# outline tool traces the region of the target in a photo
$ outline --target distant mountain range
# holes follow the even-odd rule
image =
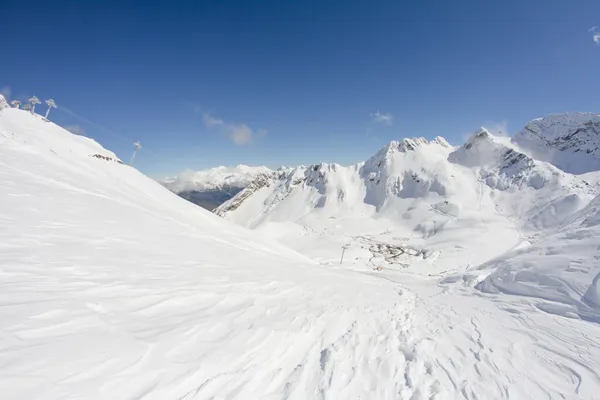
[[[266,167],[251,167],[243,165],[239,165],[235,167],[226,167],[222,166],[200,171],[186,171],[175,177],[163,179],[159,182],[173,192],[190,201],[204,208],[211,210],[217,207],[234,196],[253,181],[259,175],[265,173],[270,173],[273,171]]]
[[[162,180],[164,186],[186,199],[211,211],[222,205],[216,212],[224,215],[250,197],[250,193],[268,185],[277,194],[276,198],[267,200],[266,208],[271,209],[300,183],[313,187],[331,203],[332,193],[324,185],[323,177],[336,171],[354,171],[358,174],[351,179],[366,189],[364,194],[354,193],[362,198],[364,203],[383,207],[388,197],[393,195],[397,189],[400,196],[410,190],[404,177],[390,175],[391,155],[396,152],[405,153],[421,148],[427,149],[428,156],[419,156],[419,163],[425,163],[420,169],[429,170],[427,164],[442,162],[441,157],[451,164],[469,166],[487,171],[485,179],[492,186],[504,185],[506,189],[518,180],[528,179],[531,185],[546,184],[551,175],[560,173],[541,163],[546,162],[565,173],[578,175],[592,172],[588,175],[579,177],[596,187],[600,178],[594,171],[600,170],[600,115],[592,113],[568,113],[551,115],[533,120],[511,139],[496,137],[484,130],[485,141],[478,140],[477,134],[465,144],[462,151],[449,145],[444,138],[438,137],[430,142],[423,138],[416,138],[392,141],[366,162],[345,168],[336,164],[323,164],[280,169],[275,171],[263,166],[255,167],[240,165],[233,167],[220,167],[199,171],[187,171],[175,177]],[[434,190],[442,188],[439,175],[426,185],[414,190]],[[336,188],[339,196],[346,196],[357,189],[343,185]],[[495,168],[489,163],[481,164],[490,155],[495,156]],[[408,168],[403,173],[418,176],[421,172]],[[480,150],[476,153],[466,153],[473,144]],[[532,176],[525,171],[532,168],[536,171]],[[410,161],[404,156],[403,165],[409,165]],[[381,185],[382,179],[388,184],[392,183],[391,187]],[[449,170],[441,163],[436,168]],[[507,157],[504,163],[497,156]],[[319,201],[323,204],[326,200],[323,196]],[[239,193],[253,183],[244,193]]]

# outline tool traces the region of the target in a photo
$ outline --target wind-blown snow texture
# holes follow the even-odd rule
[[[0,113],[0,385],[3,399],[63,398],[158,399],[262,398],[315,399],[594,398],[600,386],[600,333],[594,318],[598,303],[598,278],[592,279],[596,268],[589,262],[575,282],[570,313],[546,307],[568,301],[508,295],[493,277],[505,268],[501,261],[475,264],[503,252],[505,240],[519,245],[531,224],[496,209],[491,194],[500,191],[485,184],[485,173],[502,167],[493,164],[474,170],[447,160],[457,150],[442,142],[407,141],[395,143],[367,163],[348,168],[332,165],[297,169],[256,183],[232,214],[247,212],[258,229],[250,232],[183,200],[129,166],[120,164],[114,155],[89,138],[74,135],[22,110],[2,109]],[[574,260],[579,253],[591,261],[597,245],[591,235],[598,222],[596,200],[561,222],[556,234],[587,238],[580,247],[568,248]],[[511,172],[507,177],[515,193],[537,190]],[[266,237],[281,236],[306,253],[302,255]],[[249,211],[250,203],[273,206],[258,217]],[[491,296],[472,287],[475,282],[497,289]],[[575,178],[558,176],[545,185],[568,184]],[[349,246],[339,266],[340,244],[347,239]],[[282,204],[304,204],[302,211],[287,209]],[[338,233],[348,228],[357,233],[352,238]],[[379,272],[371,268],[379,259],[385,267]],[[588,192],[574,188],[583,203]],[[544,202],[563,196],[547,192]],[[439,269],[443,263],[454,268],[449,273]],[[527,249],[545,246],[543,239]],[[400,232],[412,237],[394,239]]]

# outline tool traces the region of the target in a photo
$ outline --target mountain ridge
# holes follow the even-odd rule
[[[566,172],[577,174],[600,170],[600,114],[594,113],[567,113],[563,114],[552,114],[548,116],[532,120],[519,132],[513,137],[512,141],[535,158],[549,162]]]

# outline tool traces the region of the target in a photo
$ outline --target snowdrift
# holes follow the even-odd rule
[[[600,323],[600,196],[598,196],[583,209],[571,217],[556,233],[544,238],[532,246],[505,256],[483,265],[478,269],[494,271],[477,286],[480,290],[490,293],[504,293],[539,298],[550,302],[540,302],[536,305],[545,311],[571,317],[576,317]]]

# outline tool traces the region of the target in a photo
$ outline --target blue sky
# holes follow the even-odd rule
[[[416,136],[443,136],[456,145],[480,125],[494,125],[515,133],[529,119],[560,111],[600,111],[600,44],[595,43],[593,27],[600,24],[600,0],[555,1],[420,1],[212,1],[158,2],[4,1],[0,3],[3,27],[0,68],[0,89],[14,98],[38,97],[55,99],[60,108],[52,111],[51,120],[81,131],[128,160],[135,139],[145,146],[136,159],[137,168],[154,177],[219,165],[292,165],[326,161],[348,164],[365,159],[390,140]]]

